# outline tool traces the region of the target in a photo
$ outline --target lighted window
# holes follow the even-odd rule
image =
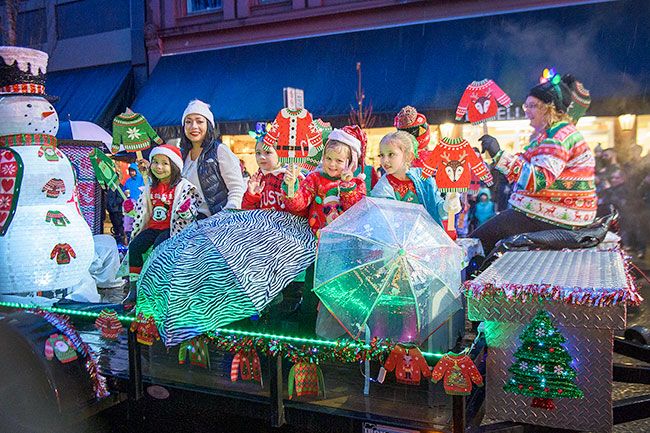
[[[187,0],[187,12],[190,13],[204,12],[209,11],[218,10],[222,9],[222,0]]]

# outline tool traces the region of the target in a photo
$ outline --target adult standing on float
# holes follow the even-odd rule
[[[229,148],[218,140],[218,133],[215,126],[214,117],[209,105],[199,100],[191,100],[184,112],[182,118],[183,132],[180,145],[182,156],[184,163],[182,175],[198,188],[204,202],[199,209],[198,219],[202,219],[215,214],[223,209],[236,209],[241,208],[242,199],[246,188],[241,172],[239,160]]]
[[[513,192],[509,201],[511,208],[505,210],[483,224],[468,236],[481,239],[486,252],[490,252],[499,240],[516,234],[561,228],[574,229],[589,225],[595,220],[597,204],[595,185],[595,157],[573,122],[585,111],[578,106],[580,102],[578,89],[587,90],[570,75],[562,79],[557,75],[532,88],[523,106],[526,116],[534,130],[529,143],[521,153],[511,154],[501,149],[497,140],[488,134],[480,138],[483,152],[487,152],[493,159],[496,169],[503,173],[513,186]],[[577,111],[582,111],[577,115],[572,114]]]

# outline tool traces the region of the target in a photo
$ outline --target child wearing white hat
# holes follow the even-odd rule
[[[202,202],[196,187],[180,175],[184,165],[180,150],[175,146],[164,144],[152,149],[149,156],[149,176],[152,185],[146,185],[135,207],[136,216],[133,224],[132,239],[129,245],[129,259],[130,289],[129,293],[123,302],[127,307],[133,305],[136,299],[136,284],[144,261],[143,256],[150,247],[156,247],[166,239],[177,234],[190,223],[195,220],[196,214]]]

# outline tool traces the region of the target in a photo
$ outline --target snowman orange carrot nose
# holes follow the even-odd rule
[[[55,113],[55,111],[44,111],[46,112],[42,112],[42,117],[45,118],[46,118],[51,115]]]

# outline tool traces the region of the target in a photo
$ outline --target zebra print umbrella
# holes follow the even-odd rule
[[[247,211],[225,211],[194,224],[156,248],[144,266],[139,280],[137,309],[147,315],[153,315],[158,325],[162,341],[169,347],[185,340],[259,313],[288,284],[315,260],[316,240],[305,219],[283,212],[264,210]]]

